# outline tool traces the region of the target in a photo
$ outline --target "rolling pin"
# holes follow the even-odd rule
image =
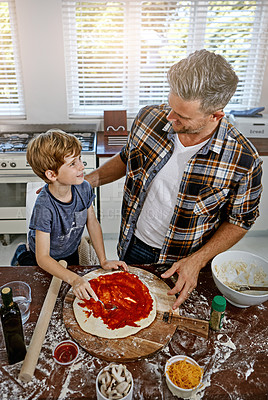
[[[47,330],[58,294],[62,281],[62,280],[58,278],[53,276],[50,286],[45,299],[39,316],[37,321],[31,341],[29,346],[22,366],[19,375],[19,379],[25,383],[29,382],[32,378],[36,367],[41,349]],[[61,260],[59,262],[65,269],[67,266],[67,261]]]

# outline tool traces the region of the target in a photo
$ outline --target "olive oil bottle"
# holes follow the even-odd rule
[[[1,292],[3,303],[0,310],[0,314],[5,341],[9,364],[14,364],[20,361],[24,360],[26,353],[26,347],[25,345],[20,310],[17,304],[13,300],[12,289],[9,287],[4,287]]]

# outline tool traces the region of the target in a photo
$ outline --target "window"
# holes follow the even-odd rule
[[[14,0],[7,1],[0,1],[0,118],[24,118],[25,114],[23,94],[21,73],[19,59],[15,7]]]
[[[258,105],[262,86],[267,55],[268,41],[268,5],[266,0],[230,1],[201,1],[197,0],[187,1],[142,1],[126,0],[118,1],[90,0],[79,1],[63,0],[63,18],[65,45],[67,88],[69,115],[74,117],[94,115],[101,115],[104,109],[127,109],[129,114],[136,113],[138,109],[144,105],[166,103],[169,90],[166,77],[167,71],[171,65],[197,49],[205,48],[223,55],[233,66],[240,79],[238,88],[229,105],[230,108],[242,109]]]

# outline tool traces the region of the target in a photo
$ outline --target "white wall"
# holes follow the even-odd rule
[[[265,113],[268,114],[268,59],[266,63],[266,68],[264,77],[264,81],[263,83],[261,96],[260,101],[260,106],[264,106],[265,108]]]
[[[63,39],[63,33],[61,13],[61,0],[16,0],[16,5],[21,55],[23,73],[26,108],[27,119],[15,121],[20,123],[63,123],[70,122],[67,113],[64,58]],[[261,98],[260,106],[265,106],[268,114],[268,62],[265,77]],[[82,121],[85,122],[90,121],[90,119]],[[14,121],[3,121],[9,123]],[[74,119],[73,122],[80,121]]]

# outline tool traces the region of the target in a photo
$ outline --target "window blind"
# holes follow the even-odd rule
[[[65,47],[67,91],[69,115],[75,117],[93,115],[101,115],[104,109],[127,109],[129,114],[136,113],[139,108],[148,104],[159,104],[167,101],[169,89],[166,76],[169,67],[195,50],[203,48],[221,54],[232,64],[240,79],[237,90],[229,104],[229,108],[242,109],[257,106],[260,97],[267,57],[268,41],[268,5],[266,0],[201,1],[197,0],[187,1],[144,1],[124,0],[120,1],[88,0],[62,0]]]
[[[23,94],[22,79],[20,64],[18,45],[17,31],[15,9],[15,5],[14,0],[10,0],[6,1],[0,1],[0,118],[25,118],[25,110]]]

